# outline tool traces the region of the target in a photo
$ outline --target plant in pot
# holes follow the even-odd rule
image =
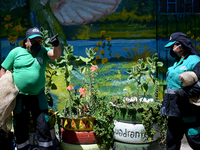
[[[64,142],[65,143],[61,143],[61,146],[64,150],[66,146],[69,147],[78,148],[73,145],[68,145],[71,144],[81,145],[85,144],[89,146],[92,146],[87,144],[96,144],[96,147],[98,147],[97,142],[98,144],[98,140],[93,132],[93,128],[95,120],[94,111],[95,113],[95,102],[97,91],[94,87],[94,81],[97,74],[96,69],[97,71],[98,67],[93,65],[91,62],[95,55],[93,48],[86,49],[86,53],[87,57],[77,56],[73,56],[73,47],[69,45],[66,47],[64,47],[63,54],[60,58],[56,60],[56,64],[61,72],[64,73],[65,78],[66,90],[67,94],[68,92],[68,97],[66,98],[66,102],[62,113],[60,113],[61,123],[61,137]],[[73,85],[72,77],[76,74],[78,76],[82,83],[77,86]]]
[[[86,53],[87,57],[77,56],[73,55],[73,46],[67,45],[69,46],[64,46],[63,54],[60,58],[55,60],[54,62],[50,62],[47,67],[46,74],[46,94],[49,104],[53,106],[53,99],[49,91],[50,90],[57,90],[57,85],[54,83],[53,78],[54,77],[64,74],[66,89],[67,94],[68,92],[68,97],[66,97],[66,103],[64,107],[63,112],[56,115],[57,123],[59,126],[59,135],[63,134],[62,135],[61,140],[71,143],[76,144],[81,144],[80,141],[84,142],[85,146],[92,148],[96,148],[100,146],[96,144],[90,145],[87,143],[97,143],[98,139],[93,132],[94,123],[96,118],[95,111],[96,108],[95,103],[98,91],[94,87],[94,81],[97,75],[97,71],[95,70],[99,67],[93,65],[91,62],[96,54],[92,48],[86,49]],[[77,79],[82,81],[82,84],[78,86],[74,85],[72,79],[75,76]],[[44,44],[48,45],[48,31],[44,29],[44,33],[43,37],[45,37]],[[71,147],[76,150],[77,146],[71,145],[61,144],[61,149],[66,147],[64,146]],[[85,138],[89,139],[87,141],[83,141]],[[83,148],[81,146],[77,148]],[[68,137],[65,136],[68,134]]]
[[[119,142],[115,142],[114,147],[119,150],[123,146],[131,148],[138,148],[139,144],[144,143],[143,148],[148,147],[155,149],[160,149],[155,142],[159,141],[164,144],[165,142],[165,128],[166,130],[165,121],[161,117],[160,113],[161,103],[158,99],[158,92],[159,80],[155,75],[157,67],[162,67],[164,63],[157,61],[159,55],[155,54],[151,57],[147,57],[145,62],[143,59],[138,59],[137,63],[133,67],[127,71],[130,75],[128,79],[132,80],[136,83],[136,87],[134,93],[136,94],[128,93],[124,97],[117,96],[113,96],[111,100],[113,105],[118,108],[115,119],[114,137],[116,141],[120,141]],[[152,87],[151,91],[151,98],[147,99],[146,97],[150,86]],[[128,143],[127,145],[120,142]]]
[[[56,61],[60,67],[61,71],[63,71],[65,76],[65,83],[67,88],[66,88],[68,95],[68,99],[66,100],[66,104],[63,110],[62,116],[65,121],[65,118],[77,118],[85,117],[87,118],[92,116],[94,112],[93,107],[94,104],[95,90],[93,86],[94,79],[96,75],[96,71],[95,71],[98,67],[92,65],[91,61],[94,57],[95,54],[92,48],[88,49],[86,49],[86,55],[89,56],[85,58],[81,56],[74,56],[73,53],[73,47],[69,46],[65,48],[63,52],[64,56],[60,56],[62,57]],[[74,71],[78,74],[80,71],[80,75],[82,79],[82,85],[78,87],[80,88],[79,89],[75,89],[71,80],[73,70]],[[74,128],[75,126],[64,125],[66,126]],[[91,65],[91,68],[89,68],[89,65]],[[76,130],[78,130],[77,127]]]

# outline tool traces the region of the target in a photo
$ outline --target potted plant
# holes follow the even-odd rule
[[[56,87],[52,80],[52,75],[64,74],[66,89],[67,94],[68,92],[68,97],[66,97],[66,102],[62,113],[59,114],[59,118],[61,119],[61,139],[65,142],[61,144],[61,148],[70,147],[73,149],[84,145],[81,144],[88,144],[84,146],[93,147],[98,147],[97,142],[98,144],[98,139],[93,132],[93,128],[95,120],[94,112],[95,108],[95,99],[96,91],[94,87],[94,80],[96,76],[96,70],[98,67],[93,65],[91,62],[95,55],[93,48],[86,49],[86,53],[87,57],[77,56],[73,56],[73,47],[69,45],[64,47],[63,54],[60,58],[55,60],[56,63],[50,64],[50,69],[51,68],[49,72],[47,85],[51,87]],[[79,77],[82,82],[82,84],[75,88],[71,79],[74,75]],[[95,144],[97,145],[90,145]]]
[[[155,75],[157,67],[162,67],[163,63],[158,61],[158,57],[156,53],[151,57],[147,57],[146,62],[142,59],[138,59],[137,63],[133,67],[127,71],[129,75],[130,73],[129,79],[133,80],[136,84],[135,93],[128,93],[122,97],[118,96],[113,96],[111,100],[112,105],[118,108],[115,119],[114,138],[116,141],[114,145],[115,149],[119,149],[124,146],[128,148],[146,148],[149,147],[153,149],[159,149],[158,144],[154,144],[159,140],[163,144],[165,141],[165,125],[164,127],[165,121],[161,117],[160,113],[161,103],[158,99],[158,92],[159,80]],[[151,98],[146,98],[148,91],[150,86],[153,87],[152,93],[151,94]],[[122,142],[127,143],[127,144],[120,143]],[[141,147],[141,143],[144,145]]]
[[[97,115],[96,110],[101,110],[100,105],[94,105],[97,103],[98,91],[94,84],[95,77],[97,76],[97,71],[98,67],[93,65],[93,60],[96,53],[94,52],[93,48],[86,49],[86,53],[87,57],[77,56],[73,55],[73,46],[67,45],[69,46],[63,46],[63,56],[53,62],[49,63],[46,72],[46,95],[48,99],[49,105],[53,105],[53,99],[50,94],[48,90],[56,90],[58,86],[54,83],[53,78],[54,77],[64,74],[66,90],[67,94],[68,92],[68,97],[66,97],[66,102],[64,107],[63,112],[59,112],[57,119],[58,126],[60,124],[59,128],[59,132],[61,136],[61,149],[65,149],[66,146],[72,149],[83,149],[84,147],[91,148],[97,148],[101,147],[96,143],[102,143],[93,131],[98,123],[101,123],[96,120]],[[82,81],[81,85],[74,87],[72,79],[73,76]],[[48,47],[48,37],[46,29],[44,33],[46,39],[45,43]]]
[[[93,82],[94,76],[95,78],[95,73],[93,68],[99,68],[95,66],[91,66],[90,70],[87,65],[91,63],[89,62],[94,58],[94,54],[93,49],[86,49],[86,53],[88,57],[89,58],[85,58],[81,56],[80,57],[76,56],[73,55],[73,47],[69,45],[66,47],[64,47],[63,56],[61,56],[59,60],[58,58],[56,61],[57,66],[60,66],[57,68],[60,68],[61,72],[64,72],[65,78],[66,90],[68,94],[68,99],[66,99],[66,104],[63,110],[63,112],[62,116],[64,120],[68,117],[71,118],[76,118],[87,117],[92,116],[94,110],[92,108],[94,96]],[[72,72],[76,72],[75,71],[81,76],[82,84],[79,88],[80,89],[74,89],[73,84],[71,80]],[[86,65],[82,64],[85,63]],[[73,128],[75,127],[74,125]]]

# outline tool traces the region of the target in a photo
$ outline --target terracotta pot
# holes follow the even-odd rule
[[[86,131],[82,132],[78,131],[69,131],[62,128],[61,131],[61,135],[63,142],[65,142],[71,144],[94,144],[98,143],[98,139],[93,131]]]
[[[62,118],[62,126],[65,130],[74,131],[92,131],[93,129],[95,118],[93,117],[85,117],[81,118],[72,118],[74,119],[68,118]]]

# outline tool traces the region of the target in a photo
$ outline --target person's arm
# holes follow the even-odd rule
[[[0,78],[6,73],[6,69],[5,69],[2,67],[0,71]]]
[[[52,60],[54,60],[60,57],[61,55],[62,49],[61,51],[61,46],[60,45],[56,47],[52,47],[54,48],[52,49],[48,52],[48,57]]]
[[[196,64],[193,70],[196,75],[197,75],[198,79],[198,81],[188,89],[186,87],[186,91],[188,95],[188,97],[192,97],[196,95],[199,95],[200,91],[200,62]]]
[[[183,97],[187,96],[189,98],[194,96],[199,95],[200,91],[200,62],[196,64],[193,70],[193,72],[197,75],[198,79],[198,81],[194,84],[190,86],[179,89],[176,94],[181,97]]]
[[[59,43],[58,34],[56,35],[51,38],[50,37],[49,43],[51,43],[53,47],[53,49],[48,52],[48,57],[52,60],[54,60],[60,57],[62,52],[62,51],[61,47]]]

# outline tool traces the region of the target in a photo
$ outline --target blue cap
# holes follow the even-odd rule
[[[173,42],[170,42],[163,47],[167,48],[171,46],[175,43],[177,42],[175,41],[171,41]]]
[[[171,46],[177,42],[180,42],[184,37],[184,39],[188,39],[188,38],[184,33],[180,32],[174,32],[176,33],[172,33],[170,36],[169,43],[168,43],[163,47],[167,48]]]
[[[35,28],[30,28],[26,33],[26,38],[32,39],[36,37],[43,37],[40,31],[37,27],[33,27]]]

